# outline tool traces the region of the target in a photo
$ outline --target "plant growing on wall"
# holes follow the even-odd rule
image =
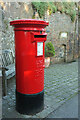
[[[35,10],[36,8],[36,10],[38,13],[40,18],[42,18],[45,14],[46,11],[49,10],[49,15],[51,15],[51,14],[56,12],[57,11],[61,11],[59,12],[64,13],[70,16],[73,23],[74,22],[76,17],[76,13],[75,6],[76,8],[75,2],[32,2],[32,5]]]
[[[49,15],[51,15],[51,14],[56,12],[57,10],[57,8],[53,2],[49,2],[48,5]]]
[[[63,2],[64,9],[64,13],[68,14],[68,16],[69,14],[73,23],[74,21],[76,16],[75,3],[74,2],[66,3],[68,2]]]
[[[40,18],[41,18],[45,15],[45,11],[48,9],[48,5],[47,2],[32,2],[33,9],[34,7],[36,9],[38,13]]]

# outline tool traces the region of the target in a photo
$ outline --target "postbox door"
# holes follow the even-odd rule
[[[35,51],[36,49],[35,56],[35,64],[36,64],[34,76],[36,78],[34,78],[36,82],[36,86],[37,84],[36,88],[40,91],[42,91],[44,88],[44,48],[45,42],[40,40],[38,40],[35,42],[36,46],[34,47],[36,47]]]

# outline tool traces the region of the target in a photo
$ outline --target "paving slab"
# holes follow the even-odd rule
[[[78,95],[77,95],[73,97],[61,106],[59,108],[48,115],[47,118],[78,118]]]

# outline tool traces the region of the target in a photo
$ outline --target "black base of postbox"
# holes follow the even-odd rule
[[[16,91],[16,109],[19,113],[29,115],[33,115],[43,110],[44,108],[44,89],[42,92],[35,94],[22,94]]]

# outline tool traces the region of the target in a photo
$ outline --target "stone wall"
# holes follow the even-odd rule
[[[0,22],[0,38],[2,38],[2,13],[0,11],[0,19],[1,17]],[[1,39],[0,42],[0,66],[2,64],[1,57],[2,52],[2,48]],[[1,11],[1,7],[0,5],[0,9]]]
[[[69,16],[65,14],[62,14],[58,12],[57,12],[53,14],[49,16],[50,15],[45,14],[45,20],[48,20],[49,22],[49,27],[47,27],[46,31],[48,34],[47,38],[47,42],[50,41],[53,43],[55,50],[55,56],[51,58],[52,62],[54,63],[65,62],[63,61],[68,62],[73,61],[74,59],[78,57],[78,47],[77,28],[78,27],[77,18],[73,24]],[[8,2],[4,3],[0,3],[0,9],[1,13],[0,18],[2,17],[1,21],[2,23],[2,27],[0,26],[2,30],[2,37],[1,41],[2,45],[2,49],[11,49],[15,54],[14,50],[15,46],[14,41],[14,32],[12,26],[10,26],[9,22],[16,19],[32,19],[32,17],[34,13],[31,3],[15,2],[6,3]],[[37,13],[35,15],[36,17],[34,18],[40,19]],[[67,34],[67,36],[65,37],[61,37],[62,34]]]
[[[28,4],[21,2],[16,3],[18,2],[9,2],[11,3],[7,2],[9,3],[5,2],[7,3],[2,3],[1,5],[2,19],[2,41],[1,39],[2,43],[2,49],[11,49],[13,51],[13,55],[15,53],[15,49],[14,38],[14,32],[12,26],[10,26],[10,21],[18,19],[31,19],[33,14],[33,10],[31,4],[32,3],[26,3]]]
[[[72,61],[76,58],[78,57],[78,40],[77,38],[78,30],[76,30],[78,26],[78,23],[76,23],[75,25],[76,19],[75,22],[72,22],[70,16],[66,15],[65,13],[63,14],[59,13],[61,12],[56,12],[56,13],[51,15],[51,16],[46,17],[46,20],[50,21],[49,22],[49,27],[47,27],[48,34],[47,41],[47,42],[50,41],[53,43],[55,50],[55,57],[52,58],[52,62],[64,62],[62,61],[68,62]],[[62,34],[67,36],[63,37],[65,36],[62,36]],[[77,17],[76,18],[77,20]]]

